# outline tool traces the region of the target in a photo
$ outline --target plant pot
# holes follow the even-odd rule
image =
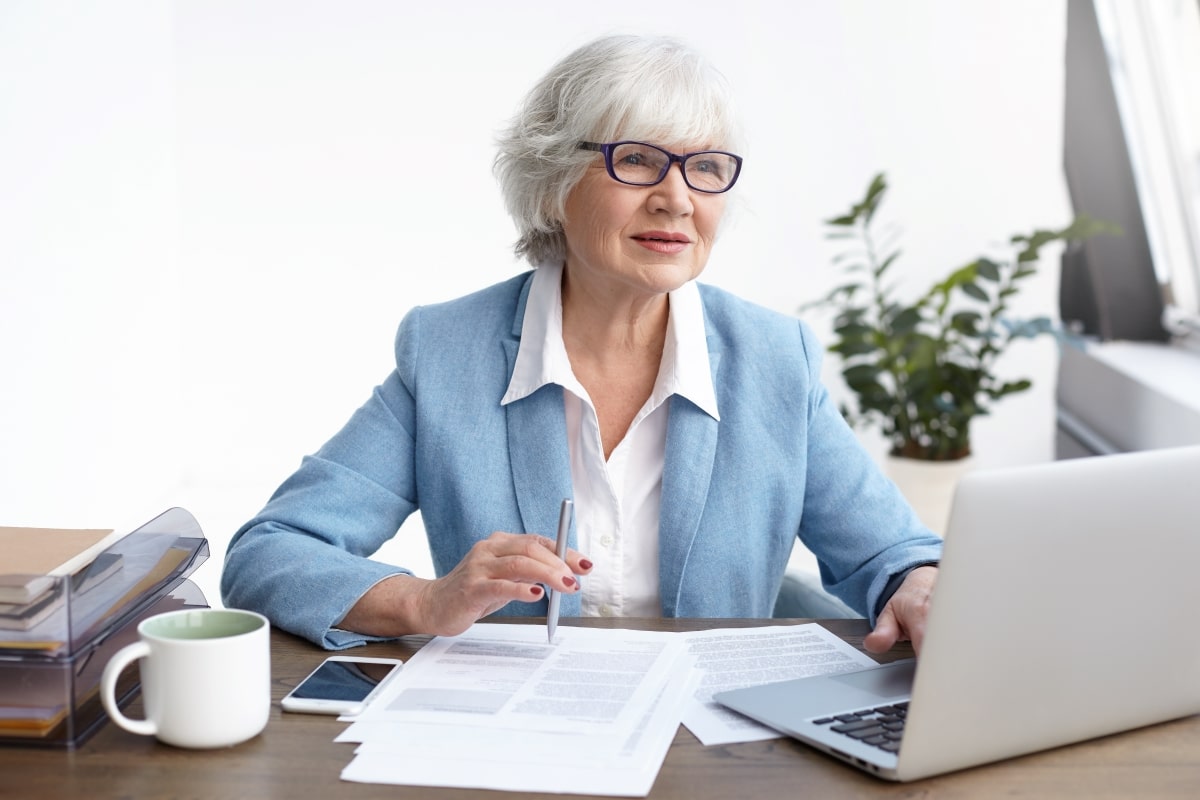
[[[885,474],[897,485],[924,524],[940,536],[944,536],[948,522],[953,493],[959,479],[974,467],[975,461],[972,456],[952,461],[927,461],[887,455],[884,467]]]

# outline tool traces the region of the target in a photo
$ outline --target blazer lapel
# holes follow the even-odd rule
[[[508,447],[517,502],[525,530],[555,538],[561,501],[573,497],[568,449],[565,434],[565,415],[561,387],[550,383],[527,397],[508,404],[506,410],[508,429]],[[571,546],[574,547],[574,532],[572,528]]]
[[[684,569],[695,538],[706,503],[717,451],[718,421],[683,397],[671,397],[661,498],[659,534],[660,572],[660,600],[664,616],[671,617],[677,616]],[[720,354],[709,337],[709,356],[714,385],[719,387],[718,374]]]

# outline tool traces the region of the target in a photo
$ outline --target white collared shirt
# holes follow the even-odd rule
[[[535,270],[522,325],[522,335],[512,378],[501,405],[519,400],[547,384],[562,385],[574,498],[578,550],[595,564],[591,574],[582,581],[582,611],[585,616],[660,616],[658,547],[661,492],[670,396],[679,394],[719,420],[708,354],[701,299],[693,281],[670,293],[667,336],[656,382],[651,394],[608,459],[604,459],[599,423],[592,401],[571,368],[562,336],[561,265],[543,265]]]

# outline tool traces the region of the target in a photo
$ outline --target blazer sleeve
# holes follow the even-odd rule
[[[332,650],[368,642],[372,637],[334,628],[364,593],[381,580],[394,574],[412,574],[404,569],[372,560],[368,557],[396,533],[402,523],[417,508],[414,469],[414,400],[412,367],[419,344],[419,309],[413,310],[402,321],[396,339],[396,368],[374,391],[340,431],[314,454],[304,458],[299,468],[280,486],[263,509],[233,536],[226,555],[221,583],[222,598],[228,606],[260,611],[277,626]]]
[[[827,589],[868,618],[873,626],[878,604],[892,577],[919,565],[940,560],[943,541],[922,524],[905,497],[868,454],[850,428],[819,377],[823,354],[814,334],[804,323],[800,323],[809,375],[806,486],[800,538],[818,559],[822,581]]]

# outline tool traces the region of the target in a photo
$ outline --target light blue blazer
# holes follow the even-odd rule
[[[561,498],[573,496],[561,387],[549,386],[504,407],[500,404],[516,360],[531,272],[476,293],[444,304],[416,308],[405,316],[395,341],[396,368],[337,434],[285,481],[258,515],[237,532],[228,548],[221,585],[226,605],[262,611],[274,624],[329,648],[345,648],[370,638],[333,627],[373,584],[403,570],[368,558],[419,508],[438,576],[451,571],[473,544],[497,530],[554,535]],[[820,349],[805,324],[702,284],[701,295],[720,422],[678,395],[670,400],[659,531],[661,611],[667,617],[769,617],[796,537],[817,556],[825,587],[869,618],[890,576],[941,557],[941,540],[927,530],[861,447],[819,381]],[[506,605],[502,615],[545,615],[544,601]],[[562,596],[562,615],[580,615],[578,594]]]

